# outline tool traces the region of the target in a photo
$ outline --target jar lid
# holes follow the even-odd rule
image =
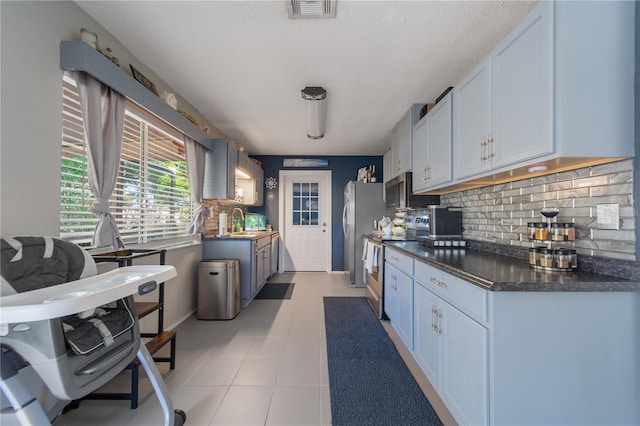
[[[533,252],[538,252],[542,249],[539,247],[532,247],[528,249],[530,250],[528,251]]]
[[[555,253],[559,255],[567,255],[569,254],[569,250],[565,249],[556,249]]]
[[[544,254],[553,254],[553,251],[555,250],[544,248],[542,250],[541,248],[541,253]]]
[[[548,225],[544,222],[535,222],[534,225],[534,227],[539,228],[546,228],[547,226]]]
[[[551,223],[551,228],[559,228],[563,227],[563,224],[561,223]]]
[[[574,227],[574,223],[564,223],[562,224],[564,228],[570,228]]]

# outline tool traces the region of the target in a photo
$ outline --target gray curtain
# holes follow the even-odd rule
[[[195,203],[194,217],[189,227],[189,234],[196,235],[204,232],[204,223],[206,218],[203,200],[203,189],[205,170],[205,157],[207,149],[203,146],[190,138],[185,137],[185,152],[188,178],[191,197]]]
[[[122,144],[124,123],[125,105],[125,97],[84,72],[78,72],[76,75],[84,123],[88,156],[90,189],[96,198],[91,208],[93,213],[100,216],[93,238],[93,246],[98,247],[110,246],[115,249],[124,248],[117,225],[109,210],[109,199],[115,187],[118,174]]]

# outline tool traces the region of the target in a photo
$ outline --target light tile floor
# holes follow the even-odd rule
[[[272,282],[296,282],[291,300],[255,300],[232,321],[198,321],[194,315],[177,327],[177,366],[172,372],[166,363],[157,364],[162,374],[175,406],[187,412],[187,425],[331,425],[323,303],[322,296],[364,296],[364,289],[350,288],[346,274],[308,273],[281,273],[271,278]],[[68,412],[56,420],[54,426],[99,425],[162,425],[162,411],[149,382],[146,377],[141,380],[141,403],[136,410],[129,409],[129,401],[82,401],[79,408]],[[104,388],[111,390],[127,391],[130,372],[125,372]]]

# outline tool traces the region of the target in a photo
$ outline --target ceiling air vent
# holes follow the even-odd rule
[[[336,14],[336,0],[287,0],[287,5],[290,18],[335,18]]]

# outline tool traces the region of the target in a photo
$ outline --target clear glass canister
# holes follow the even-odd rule
[[[564,228],[562,223],[551,223],[551,230],[550,228],[551,236],[551,240],[556,241],[564,241],[565,239]]]
[[[571,266],[570,261],[569,250],[563,249],[557,249],[555,252],[555,258],[557,267],[561,269],[570,269]]]
[[[534,266],[539,264],[540,249],[537,247],[531,247],[533,248],[529,248],[529,261],[530,265]]]
[[[541,249],[540,254],[540,265],[544,267],[552,268],[554,265],[554,254],[552,249],[548,249],[544,248],[546,249]]]
[[[577,261],[577,253],[575,249],[569,249],[568,251],[570,266],[572,269],[576,269],[577,267],[578,262]]]
[[[565,238],[566,241],[574,241],[575,239],[575,227],[573,223],[563,223],[563,231]]]
[[[548,231],[547,226],[547,224],[543,222],[537,222],[539,223],[535,223],[535,238],[536,240],[540,240],[542,241],[547,240]]]

